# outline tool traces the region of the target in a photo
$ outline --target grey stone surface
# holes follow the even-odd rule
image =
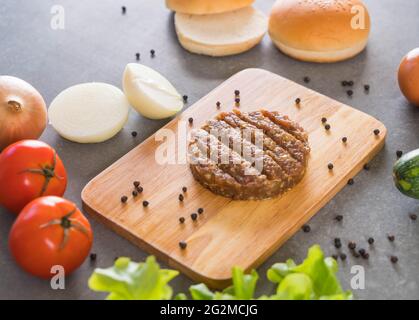
[[[307,234],[299,231],[259,269],[261,276],[258,293],[273,291],[273,286],[263,277],[270,264],[292,257],[300,262],[310,245],[319,243],[329,255],[334,253],[333,237],[342,237],[345,249],[348,240],[354,240],[368,248],[366,240],[370,235],[376,239],[369,261],[350,259],[342,263],[339,275],[345,288],[350,288],[350,266],[356,264],[365,265],[366,289],[353,291],[356,297],[362,299],[419,299],[419,225],[408,218],[410,212],[419,212],[419,202],[402,196],[393,187],[391,172],[396,150],[408,151],[419,147],[419,109],[409,105],[401,95],[397,86],[396,71],[401,58],[409,50],[419,45],[419,2],[415,0],[368,0],[373,26],[368,49],[350,61],[327,65],[298,62],[283,55],[274,48],[268,36],[256,49],[238,56],[218,59],[188,54],[177,43],[173,25],[173,16],[164,6],[162,0],[125,0],[57,1],[65,8],[65,30],[53,31],[50,26],[52,1],[1,0],[0,9],[0,73],[12,75],[25,79],[42,92],[48,104],[62,90],[71,85],[89,81],[107,82],[121,87],[121,76],[126,63],[135,61],[135,52],[141,52],[141,62],[156,69],[168,77],[179,90],[189,96],[190,105],[233,74],[248,67],[264,68],[300,83],[305,75],[311,76],[309,87],[338,100],[351,105],[383,121],[389,130],[386,147],[372,162],[370,171],[360,173],[355,179],[355,184],[344,189],[309,222],[313,230]],[[132,112],[128,123],[122,132],[108,142],[92,145],[82,145],[63,140],[50,126],[40,138],[55,147],[66,165],[69,176],[69,185],[65,197],[81,205],[80,192],[88,181],[166,123],[148,120]],[[0,208],[0,299],[102,299],[103,295],[89,291],[86,282],[94,267],[87,260],[78,271],[67,279],[65,290],[55,291],[50,288],[49,283],[29,276],[16,266],[8,250],[7,237],[14,216]],[[93,249],[98,255],[97,266],[110,266],[116,256],[129,256],[136,260],[143,260],[148,255],[91,218],[95,237]],[[343,79],[356,81],[353,98],[348,98],[339,83]],[[185,291],[192,282],[181,274],[173,283],[176,292]],[[273,0],[258,0],[255,4],[267,14],[270,10]],[[396,254],[401,262],[396,266],[391,265],[388,256]],[[392,245],[386,238],[387,233],[395,233],[396,241]],[[371,85],[370,95],[364,94],[362,86],[365,82]],[[337,224],[333,219],[338,213],[344,216],[343,222]],[[150,59],[149,49],[156,49],[156,58]],[[129,133],[134,129],[140,134],[134,140]],[[121,5],[127,6],[127,15],[121,15]]]

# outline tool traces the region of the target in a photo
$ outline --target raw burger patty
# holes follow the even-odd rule
[[[264,110],[248,113],[233,110],[233,112],[219,114],[216,119],[208,121],[202,128],[192,132],[192,138],[188,147],[190,167],[194,178],[205,187],[217,194],[235,199],[246,200],[271,198],[283,194],[298,183],[304,176],[310,151],[307,133],[298,124],[281,114]]]

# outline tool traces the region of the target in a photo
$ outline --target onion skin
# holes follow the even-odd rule
[[[0,151],[9,145],[15,142],[26,139],[38,139],[46,128],[47,122],[47,110],[45,102],[42,96],[35,88],[25,81],[15,77],[9,76],[0,76]]]

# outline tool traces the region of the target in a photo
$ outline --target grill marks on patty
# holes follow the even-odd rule
[[[189,153],[192,160],[191,169],[195,179],[215,193],[237,199],[260,199],[272,197],[285,192],[299,182],[304,175],[310,149],[308,145],[308,135],[301,127],[286,116],[264,110],[250,113],[243,113],[237,110],[233,112],[219,114],[216,120],[210,120],[200,129],[194,131],[192,140],[189,145]]]

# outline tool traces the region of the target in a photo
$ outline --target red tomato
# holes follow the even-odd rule
[[[66,275],[68,275],[80,266],[88,255],[91,248],[93,237],[90,225],[88,221],[85,217],[78,209],[74,203],[59,197],[53,196],[48,196],[35,199],[26,206],[19,215],[13,225],[9,235],[9,247],[17,263],[25,270],[31,274],[43,278],[51,278],[54,274],[51,273],[51,268],[57,264],[63,267]]]
[[[17,214],[22,210],[24,206],[37,197],[51,195],[62,196],[65,192],[67,181],[67,175],[63,163],[53,148],[43,142],[35,140],[22,140],[9,146],[0,153],[0,204],[4,206],[11,211]]]

